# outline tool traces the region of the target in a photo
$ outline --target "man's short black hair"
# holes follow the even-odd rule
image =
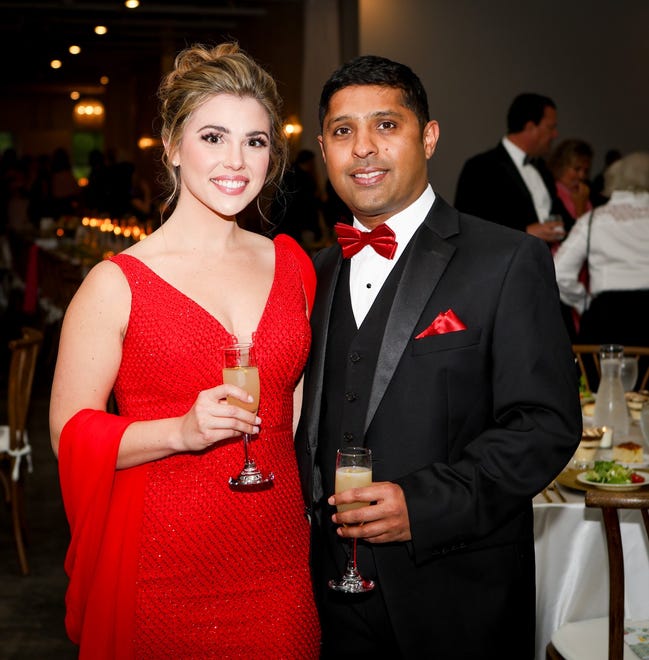
[[[507,116],[507,133],[517,133],[523,130],[528,121],[532,121],[535,125],[539,124],[544,114],[546,107],[556,108],[554,101],[549,97],[543,95],[532,93],[522,93],[513,100],[510,106]]]
[[[407,66],[382,57],[371,55],[364,55],[356,58],[344,64],[335,71],[323,86],[319,106],[319,118],[321,131],[331,97],[338,91],[349,86],[364,85],[373,85],[401,89],[403,94],[403,101],[405,106],[416,114],[422,130],[429,120],[428,102],[425,90],[418,76]]]

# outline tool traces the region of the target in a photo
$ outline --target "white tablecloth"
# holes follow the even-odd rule
[[[600,510],[585,508],[583,493],[562,489],[569,502],[565,504],[547,504],[540,495],[535,500],[534,509],[537,593],[536,660],[545,660],[545,648],[555,630],[564,623],[608,615],[608,560],[604,527]],[[622,539],[625,558],[625,617],[634,620],[649,620],[649,544],[639,511],[622,511],[620,515]]]

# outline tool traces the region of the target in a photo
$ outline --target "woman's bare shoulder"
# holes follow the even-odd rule
[[[128,309],[130,305],[130,288],[124,274],[118,265],[109,260],[103,260],[95,265],[88,273],[77,290],[70,304],[69,310],[96,308],[111,308],[123,306]]]
[[[251,258],[267,265],[274,263],[275,249],[274,243],[270,238],[254,232],[246,230],[242,235],[239,243],[240,255],[246,259],[251,259]]]
[[[260,249],[271,251],[274,245],[273,240],[268,237],[256,232],[246,230],[245,233],[246,240],[249,241],[249,244]]]

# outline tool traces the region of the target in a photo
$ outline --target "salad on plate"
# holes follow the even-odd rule
[[[643,474],[637,472],[632,468],[626,467],[614,461],[599,460],[601,461],[595,461],[593,469],[591,469],[582,474],[584,481],[596,484],[626,485],[639,484],[644,484],[646,480]]]

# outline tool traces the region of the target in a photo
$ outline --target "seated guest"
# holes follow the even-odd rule
[[[507,115],[507,134],[494,148],[470,158],[463,166],[456,189],[455,205],[458,210],[535,235],[552,245],[564,236],[569,227],[563,223],[572,224],[556,195],[554,180],[542,159],[549,154],[552,142],[557,136],[557,112],[555,104],[549,97],[525,92],[517,96],[512,102]]]
[[[590,193],[588,182],[593,155],[593,150],[587,142],[577,139],[566,139],[557,145],[548,160],[548,168],[554,177],[557,195],[572,218],[576,219],[592,208],[589,197]]]
[[[619,343],[629,345],[645,345],[649,343],[644,318],[649,305],[649,152],[634,152],[615,162],[605,173],[605,194],[611,197],[607,203],[580,217],[554,256],[556,275],[562,301],[576,309],[582,316],[577,342],[582,343]],[[578,276],[584,262],[588,267],[590,284],[588,291]]]

